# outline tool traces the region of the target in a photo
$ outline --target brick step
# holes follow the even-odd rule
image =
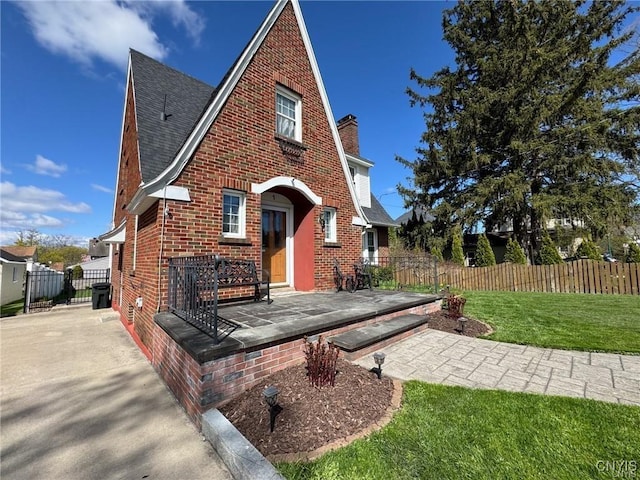
[[[327,339],[346,352],[354,352],[388,339],[427,323],[428,317],[425,315],[407,314],[392,319],[358,328],[334,336]]]

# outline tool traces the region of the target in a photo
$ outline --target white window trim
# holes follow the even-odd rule
[[[296,141],[302,142],[302,98],[291,90],[287,89],[280,85],[276,85],[276,101],[274,107],[275,107],[276,121],[276,133],[287,138],[291,138]],[[277,107],[277,96],[280,95],[294,102],[295,102],[295,118],[294,137],[289,137],[278,132],[277,121],[278,116]]]
[[[376,229],[367,229],[363,231],[362,252],[362,257],[370,261],[372,265],[377,265],[378,261],[378,233]],[[368,233],[373,233],[373,258],[369,258],[368,241]]]
[[[221,233],[224,238],[245,238],[246,234],[246,193],[241,191],[224,189],[222,191],[222,210]],[[225,195],[237,197],[239,198],[239,213],[238,211],[239,218],[238,233],[228,232],[224,232],[224,199]]]
[[[330,207],[325,207],[323,210],[323,215],[325,220],[324,237],[324,241],[328,243],[337,243],[337,209]]]

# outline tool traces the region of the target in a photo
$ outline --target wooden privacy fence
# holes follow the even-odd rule
[[[438,266],[444,283],[456,288],[470,290],[548,292],[640,295],[640,263],[613,263],[588,260],[579,260],[563,264],[526,266],[505,263],[489,267],[470,268],[453,267],[449,264]]]

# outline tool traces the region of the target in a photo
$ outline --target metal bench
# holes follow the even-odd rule
[[[355,279],[354,286],[352,292],[358,289],[363,289],[368,288],[370,291],[373,287],[372,276],[370,265],[367,261],[361,259],[360,261],[354,264]]]
[[[269,279],[262,280],[258,277],[256,263],[251,260],[240,260],[224,258],[216,255],[215,260],[214,278],[213,287],[214,296],[217,300],[219,289],[233,287],[254,287],[254,301],[262,301],[262,285],[266,285],[266,294],[268,303],[271,303],[270,294],[270,284]],[[264,272],[267,277],[267,272]]]
[[[273,302],[270,297],[270,284],[268,272],[263,271],[263,279],[259,278],[255,262],[251,260],[241,260],[224,258],[218,255],[212,255],[183,259],[172,259],[174,263],[184,263],[182,277],[177,272],[173,274],[179,291],[184,295],[184,301],[177,297],[173,299],[173,307],[169,308],[187,321],[211,335],[216,343],[220,342],[219,328],[222,327],[224,334],[222,338],[226,337],[239,326],[219,316],[220,289],[252,287],[252,295],[246,295],[248,289],[244,289],[245,295],[225,298],[230,301],[252,298],[254,302],[260,302],[265,295],[269,305]]]
[[[338,259],[334,258],[333,272],[334,280],[334,284],[337,292],[343,290],[343,283],[345,278],[341,271]],[[347,275],[345,289],[350,292],[355,291],[354,284],[355,284],[353,275]]]

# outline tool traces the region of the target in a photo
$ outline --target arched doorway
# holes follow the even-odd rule
[[[275,177],[263,183],[252,185],[252,192],[261,194],[262,268],[269,271],[271,283],[275,286],[290,286],[302,291],[309,291],[315,288],[314,264],[315,258],[315,244],[314,237],[317,225],[314,207],[322,205],[322,199],[316,195],[302,182],[291,177]]]

